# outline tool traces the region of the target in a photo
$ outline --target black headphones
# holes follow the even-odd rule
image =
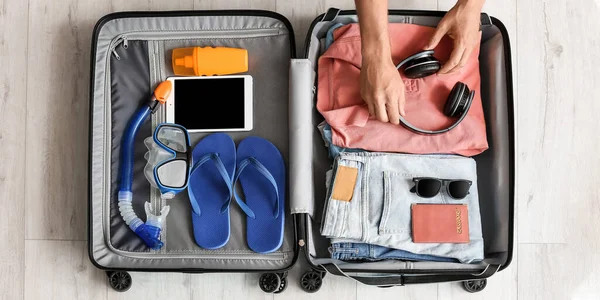
[[[444,108],[444,114],[449,117],[459,117],[457,121],[447,128],[438,130],[426,130],[418,128],[411,124],[400,115],[400,123],[408,129],[416,133],[425,134],[439,134],[447,132],[456,127],[466,116],[471,106],[476,91],[471,91],[465,83],[457,82],[452,89],[446,101]],[[435,74],[441,68],[441,63],[433,56],[434,50],[426,50],[413,55],[405,59],[395,67],[400,70],[404,67],[403,71],[406,77],[413,79],[426,77]]]

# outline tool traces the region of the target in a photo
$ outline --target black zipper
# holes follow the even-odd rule
[[[514,174],[515,161],[514,156],[515,149],[514,144],[514,103],[511,52],[508,31],[502,22],[494,17],[490,17],[492,24],[497,26],[503,38],[505,55],[505,61],[507,92],[507,107],[509,122],[509,162],[510,166],[509,171],[509,228],[508,255],[505,263],[500,266],[499,272],[509,266],[512,260],[513,253],[514,223],[514,185],[515,181]],[[452,269],[440,269],[438,270],[409,270],[387,271],[377,271],[378,273],[401,274],[452,273],[452,274],[467,273],[473,273],[472,269],[463,271]],[[442,17],[447,13],[443,11],[409,10],[389,10],[389,15],[429,16],[436,17]],[[300,225],[305,227],[299,232],[303,235],[299,237],[305,241],[304,252],[309,264],[313,269],[322,270],[322,268],[311,263],[308,242],[306,235],[308,231],[309,214],[304,214],[303,218],[305,223]],[[305,40],[303,58],[308,58],[308,51],[310,44],[310,38],[316,24],[321,21],[325,14],[322,14],[313,20],[308,30],[306,39]],[[338,15],[356,15],[356,10],[341,10]],[[353,270],[347,272],[359,272],[372,273],[372,270]],[[400,271],[404,273],[397,273]]]
[[[293,28],[289,20],[281,14],[275,12],[262,10],[211,10],[209,11],[179,11],[157,12],[143,12],[137,11],[112,13],[104,16],[97,22],[93,30],[92,39],[90,63],[90,90],[89,95],[90,99],[89,114],[88,162],[88,255],[93,265],[101,270],[120,271],[153,272],[178,272],[195,273],[242,272],[285,272],[294,266],[298,258],[299,253],[296,215],[292,215],[294,226],[294,256],[289,266],[280,269],[272,270],[234,269],[229,270],[217,269],[154,269],[146,268],[142,269],[132,268],[109,268],[100,265],[94,260],[93,255],[92,227],[89,223],[92,218],[92,193],[91,189],[92,169],[92,142],[93,104],[95,85],[95,72],[96,50],[99,33],[102,27],[108,22],[115,19],[153,17],[153,18],[168,17],[235,16],[249,16],[268,17],[281,21],[286,27],[289,33],[290,51],[290,58],[296,58],[295,38]]]

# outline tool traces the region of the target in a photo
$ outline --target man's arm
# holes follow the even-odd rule
[[[390,41],[388,31],[388,0],[355,0],[360,25],[362,61],[360,76],[361,95],[368,107],[370,115],[375,116],[379,121],[399,124],[399,116],[404,114],[404,84],[392,60]]]
[[[356,0],[355,2],[358,16],[360,23],[360,28],[362,48],[362,52],[363,56],[374,57],[391,57],[390,40],[388,30],[388,0]]]

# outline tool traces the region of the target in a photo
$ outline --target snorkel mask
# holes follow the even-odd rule
[[[144,142],[148,150],[145,155],[147,163],[144,169],[145,176],[152,186],[160,190],[162,199],[170,199],[187,187],[190,172],[191,154],[189,150],[191,146],[189,136],[185,128],[176,124],[163,123],[158,125],[152,137],[146,138]]]
[[[145,243],[149,247],[154,250],[160,249],[164,244],[160,239],[160,235],[165,219],[168,214],[170,207],[166,205],[158,214],[152,210],[150,201],[145,203],[145,209],[147,218],[145,223],[135,214],[132,204],[133,197],[132,190],[132,185],[134,161],[134,150],[135,138],[139,129],[150,114],[154,113],[159,104],[164,104],[172,89],[172,82],[164,81],[155,90],[149,104],[143,106],[133,115],[124,133],[121,148],[120,184],[118,195],[118,204],[120,213],[126,223]],[[164,159],[159,159],[157,150],[155,155],[148,154],[149,162],[151,157],[157,161],[156,165],[152,168],[154,186],[160,189],[163,198],[171,198],[178,192],[186,188],[189,175],[188,150],[190,146],[188,133],[183,127],[174,125],[156,127],[153,137],[157,146],[151,146],[155,149],[162,148],[171,154],[168,158],[165,153],[160,153]],[[182,180],[182,175],[176,172],[183,169],[185,173]],[[182,161],[185,156],[185,162]]]

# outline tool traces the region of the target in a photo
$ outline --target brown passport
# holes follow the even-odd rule
[[[411,208],[412,210],[412,231],[414,243],[469,243],[468,206],[463,204],[453,205],[455,204],[413,204]]]

